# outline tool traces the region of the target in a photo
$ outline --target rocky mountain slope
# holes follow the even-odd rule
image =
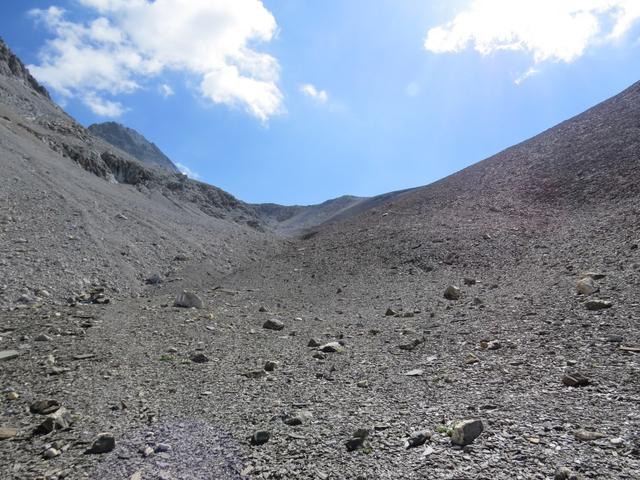
[[[137,131],[115,122],[106,122],[98,124],[93,124],[88,127],[89,132],[96,136],[101,138],[110,144],[129,154],[140,161],[144,164],[151,167],[158,167],[174,173],[179,173],[178,169],[170,159],[153,143],[148,140]]]
[[[271,235],[262,233],[261,221],[252,208],[225,192],[210,185],[190,180],[180,173],[165,173],[147,168],[135,159],[109,145],[78,124],[51,101],[45,89],[37,83],[4,44],[0,44],[0,166],[2,181],[0,192],[0,245],[3,276],[0,294],[0,306],[6,307],[21,299],[22,303],[33,304],[49,296],[57,300],[97,285],[114,292],[136,292],[143,286],[146,276],[156,273],[170,276],[178,264],[203,261],[218,273],[223,273],[251,257],[251,252],[278,243]]]
[[[448,479],[635,479],[640,468],[640,300],[640,84],[530,140],[431,185],[365,200],[343,199],[323,211],[331,220],[299,237],[286,239],[248,227],[245,218],[284,223],[302,211],[270,206],[228,205],[224,219],[203,212],[200,201],[167,192],[148,180],[136,184],[106,181],[112,162],[95,174],[51,149],[49,137],[83,147],[80,133],[61,133],[42,122],[51,117],[67,127],[72,121],[21,78],[0,77],[0,167],[4,175],[0,246],[4,287],[0,317],[0,381],[4,388],[0,414],[0,459],[5,477],[15,479]],[[62,287],[85,277],[93,284],[71,302],[50,301],[37,289]],[[100,144],[88,135],[89,151]],[[148,275],[160,270],[160,285]],[[180,308],[189,298],[197,308]]]

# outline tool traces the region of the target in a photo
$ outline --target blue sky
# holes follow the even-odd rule
[[[190,0],[177,9],[177,0],[49,0],[5,2],[0,20],[0,35],[46,85],[60,104],[84,125],[114,119],[141,132],[173,159],[207,182],[223,188],[245,201],[311,205],[343,194],[368,195],[428,184],[542,131],[615,94],[640,79],[640,2],[633,0],[519,0],[375,0]]]

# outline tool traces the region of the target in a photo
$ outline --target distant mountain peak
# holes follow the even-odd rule
[[[148,140],[141,134],[135,130],[113,121],[90,125],[88,129],[90,132],[123,151],[130,154],[144,164],[149,166],[158,167],[171,172],[179,172],[179,170],[173,162],[152,142]]]
[[[0,75],[16,78],[33,90],[39,94],[49,99],[51,99],[46,88],[39,84],[37,80],[33,77],[19,58],[11,51],[1,37],[0,39]]]

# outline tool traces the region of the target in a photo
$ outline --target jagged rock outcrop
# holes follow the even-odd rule
[[[105,122],[98,124],[93,124],[88,127],[89,131],[112,145],[129,154],[148,166],[161,168],[177,174],[179,170],[173,162],[153,143],[148,140],[137,131],[116,122]]]

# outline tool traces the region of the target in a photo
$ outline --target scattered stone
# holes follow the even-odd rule
[[[115,447],[115,438],[112,434],[108,433],[100,433],[94,440],[91,446],[85,453],[90,454],[103,454],[111,452]]]
[[[356,385],[360,388],[368,388],[369,386],[369,381],[367,380],[359,380]]]
[[[195,293],[184,290],[178,294],[174,302],[175,307],[203,309],[203,302]]]
[[[278,362],[274,361],[266,361],[264,365],[264,370],[268,372],[274,372],[278,365]]]
[[[158,285],[162,283],[163,283],[163,279],[161,275],[158,273],[154,273],[145,279],[145,283],[149,285]]]
[[[19,352],[15,350],[3,350],[5,351],[0,351],[0,361],[10,360],[18,357],[19,356]]]
[[[257,446],[262,445],[268,442],[271,436],[271,432],[262,430],[260,431],[256,431],[252,436],[250,442],[253,445]]]
[[[470,353],[466,356],[465,360],[465,364],[470,365],[475,364],[480,362],[480,360],[475,354],[471,353]]]
[[[309,347],[318,347],[322,345],[322,343],[318,340],[314,338],[313,338],[311,339],[310,339],[307,345]]]
[[[451,285],[449,285],[445,290],[444,294],[444,298],[448,300],[454,301],[455,300],[459,300],[461,296],[461,292],[459,288],[455,286]]]
[[[595,431],[591,431],[584,429],[578,429],[574,434],[575,438],[581,441],[591,441],[599,439],[606,437],[606,435],[602,433]]]
[[[561,466],[556,469],[554,476],[554,480],[569,480],[573,475],[573,474],[572,470],[567,467]]]
[[[451,442],[458,445],[463,446],[471,444],[484,430],[483,422],[478,419],[470,419],[459,422],[453,427],[451,437]]]
[[[596,311],[610,308],[612,307],[612,303],[610,301],[598,299],[594,299],[589,301],[585,303],[586,309],[592,311]]]
[[[589,271],[591,272],[586,272],[582,274],[583,279],[584,278],[586,277],[591,278],[594,280],[598,280],[602,279],[606,277],[606,274],[605,274],[598,272],[593,272]]]
[[[260,306],[258,310],[259,312],[264,313],[268,312],[267,308],[263,306]]]
[[[386,313],[385,311],[385,316],[395,316],[399,313],[397,312],[391,308],[387,308]]]
[[[0,427],[0,441],[10,439],[16,436],[18,432],[17,429],[8,427]]]
[[[416,369],[408,371],[403,375],[407,376],[422,376],[424,372],[422,369]]]
[[[344,347],[338,342],[330,342],[328,343],[320,346],[319,349],[321,352],[328,353],[338,353],[343,351]]]
[[[496,350],[500,348],[501,348],[501,344],[498,340],[494,340],[488,341],[483,339],[480,343],[480,348],[484,350]]]
[[[257,379],[265,377],[267,374],[264,369],[260,369],[262,370],[255,370],[242,373],[242,377],[243,376],[250,379]]]
[[[562,379],[562,383],[566,386],[571,387],[581,387],[590,385],[590,380],[581,374],[577,372],[571,372],[573,373],[568,373],[564,375]]]
[[[191,361],[194,363],[206,363],[210,361],[210,360],[205,354],[201,353],[195,353],[195,354],[191,356]]]
[[[19,399],[19,395],[17,392],[13,391],[6,393],[6,399],[11,401]]]
[[[428,440],[432,438],[432,432],[424,430],[426,431],[419,431],[415,432],[406,440],[405,445],[407,449],[417,447],[422,445]]]
[[[577,293],[581,295],[590,295],[600,290],[591,277],[586,277],[579,280],[576,285]]]
[[[471,286],[476,285],[477,281],[476,279],[472,278],[464,278],[463,283],[467,286]]]
[[[61,407],[59,402],[55,400],[51,399],[47,399],[43,400],[39,400],[34,402],[30,405],[30,412],[33,414],[47,415],[55,412]]]
[[[44,459],[51,459],[57,457],[61,455],[61,451],[55,448],[51,447],[51,448],[46,449],[43,454]]]
[[[70,428],[72,421],[70,413],[63,407],[61,407],[53,413],[48,415],[40,425],[34,429],[33,434],[36,435],[46,435],[57,430],[65,430]]]
[[[411,342],[407,344],[403,344],[398,346],[401,350],[409,351],[413,351],[414,349],[426,341],[423,337],[422,339],[415,339]]]
[[[276,319],[269,319],[264,322],[263,327],[265,329],[277,331],[280,331],[284,329],[284,323]]]
[[[313,416],[310,411],[303,410],[291,415],[285,415],[283,418],[283,423],[289,426],[298,426],[309,421]]]
[[[324,353],[320,352],[313,352],[315,353],[311,356],[314,358],[320,360],[325,360],[327,357]]]
[[[52,338],[44,334],[43,334],[36,336],[34,339],[34,341],[39,342],[47,342],[52,340]]]
[[[154,451],[157,453],[161,453],[168,452],[172,451],[172,447],[170,444],[164,443],[158,443],[155,447]]]
[[[363,446],[364,442],[368,438],[369,434],[369,429],[357,429],[354,433],[350,439],[345,443],[345,445],[348,451],[353,451]]]

